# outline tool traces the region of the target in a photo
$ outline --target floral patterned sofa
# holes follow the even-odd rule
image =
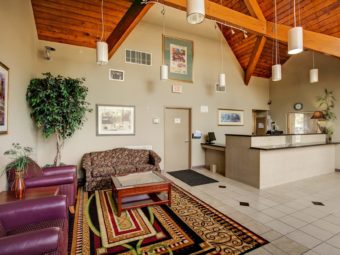
[[[111,150],[87,153],[82,157],[82,167],[85,172],[86,180],[85,189],[88,191],[111,188],[111,175],[124,175],[130,173],[141,172],[155,170],[160,170],[159,163],[161,162],[161,158],[152,150],[133,149],[123,148],[116,148]]]

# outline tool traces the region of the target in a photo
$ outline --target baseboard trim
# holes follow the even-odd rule
[[[340,169],[335,169],[335,172],[340,172]]]
[[[199,165],[195,166],[193,166],[190,168],[194,170],[197,169],[208,168],[204,165]]]

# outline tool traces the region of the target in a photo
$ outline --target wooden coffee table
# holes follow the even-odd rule
[[[39,198],[58,195],[59,191],[59,186],[47,186],[49,187],[44,187],[30,188],[26,189],[25,192],[24,197],[20,200],[26,200]],[[10,191],[2,191],[4,192],[0,192],[0,204],[13,201],[19,200],[21,199],[16,198],[14,192]]]
[[[167,204],[171,207],[171,181],[164,177],[159,172],[153,171],[147,171],[149,172],[134,173],[122,176],[112,176],[112,194],[117,206],[117,215],[120,216],[122,211],[123,210],[143,207],[147,206],[163,204]]]

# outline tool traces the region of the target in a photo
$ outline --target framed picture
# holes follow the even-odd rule
[[[242,110],[224,109],[218,109],[218,125],[222,126],[225,125],[230,125],[239,126],[244,125],[244,111]]]
[[[125,72],[122,70],[109,69],[109,80],[122,81],[124,81]]]
[[[7,134],[8,130],[8,100],[9,80],[9,68],[2,63],[0,61],[0,134]]]
[[[163,35],[163,58],[164,64],[168,65],[169,71],[168,75],[169,79],[187,82],[193,82],[193,42],[188,40],[174,38]]]
[[[96,105],[97,123],[97,136],[106,135],[135,135],[135,106],[108,105]]]

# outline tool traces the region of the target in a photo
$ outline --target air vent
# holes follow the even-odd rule
[[[125,60],[126,63],[137,64],[151,66],[152,64],[152,54],[150,53],[133,50],[126,49]]]
[[[217,93],[225,93],[226,91],[226,86],[219,86],[219,83],[218,85],[217,83],[215,88]]]

